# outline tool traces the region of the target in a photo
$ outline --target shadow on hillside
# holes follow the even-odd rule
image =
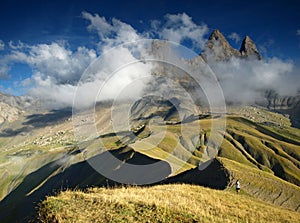
[[[296,128],[300,129],[300,108],[296,108],[294,109],[290,109],[282,110],[278,109],[275,111],[282,113],[282,114],[286,114],[289,115],[291,123],[291,126]]]
[[[162,184],[171,183],[182,183],[198,185],[215,189],[220,189],[222,190],[226,188],[231,182],[231,175],[230,173],[223,165],[218,159],[213,159],[212,161],[208,161],[206,165],[204,162],[203,166],[209,165],[202,170],[199,170],[199,168],[195,168],[184,172],[173,177],[171,177],[162,182]]]
[[[67,119],[71,117],[72,117],[72,110],[70,109],[63,109],[59,110],[53,110],[48,113],[42,114],[35,114],[29,115],[26,117],[26,121],[22,123],[23,127],[17,129],[13,129],[9,128],[5,129],[0,132],[0,137],[12,137],[16,136],[20,134],[29,132],[36,128],[42,128],[50,125],[57,124],[58,124]]]
[[[23,133],[24,132],[28,132],[32,130],[32,127],[28,126],[23,127],[18,129],[13,129],[9,128],[5,129],[0,132],[0,137],[13,137]]]
[[[59,110],[52,110],[51,112],[44,114],[33,114],[26,117],[27,121],[22,124],[24,125],[30,125],[34,127],[44,127],[52,124],[56,124],[69,118],[72,116],[72,110],[70,109],[63,109]]]
[[[27,222],[33,219],[37,219],[36,212],[37,205],[47,196],[52,195],[62,190],[71,189],[83,189],[94,186],[116,186],[121,184],[108,179],[104,176],[98,173],[95,169],[91,167],[89,163],[100,163],[103,168],[109,167],[111,171],[118,175],[124,174],[123,166],[115,166],[115,168],[111,168],[111,162],[107,158],[108,153],[112,154],[119,159],[129,161],[128,163],[138,165],[155,164],[158,160],[153,159],[133,151],[127,148],[122,150],[118,150],[111,152],[106,152],[91,158],[87,161],[83,161],[69,166],[61,166],[60,164],[65,164],[72,159],[72,156],[66,156],[61,158],[42,167],[36,171],[26,176],[22,183],[3,200],[0,202],[0,216],[1,222]],[[150,181],[155,181],[158,175],[165,178],[171,173],[171,169],[168,163],[164,162],[160,162],[159,169],[155,168],[148,172],[140,171],[136,176],[129,180],[133,185],[136,178],[146,178]],[[143,168],[134,168],[138,170]]]

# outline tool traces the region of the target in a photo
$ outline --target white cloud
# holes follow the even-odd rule
[[[16,43],[12,42],[14,41],[9,41],[9,47],[14,50],[21,49],[27,46],[25,45],[27,44],[25,44],[21,41],[20,40]]]
[[[234,41],[236,42],[234,43],[239,43],[241,39],[239,35],[235,32],[231,33],[228,37],[230,39]]]
[[[258,46],[258,48],[260,52],[261,53],[265,54],[267,53],[269,48],[273,46],[275,42],[273,39],[269,39],[267,40]]]
[[[4,50],[5,46],[5,45],[4,41],[0,40],[0,51],[3,50]]]
[[[189,40],[192,41],[193,45],[192,47],[200,48],[200,49],[204,47],[205,41],[204,37],[208,32],[208,28],[206,24],[197,25],[193,22],[191,17],[184,13],[180,14],[167,14],[164,18],[166,23],[162,23],[158,21],[152,21],[152,27],[159,36],[160,38],[169,40],[174,42],[181,43],[185,40]]]
[[[283,61],[277,58],[267,58],[264,60],[248,59],[248,60],[236,58],[232,58],[231,60],[224,62],[211,62],[210,65],[218,78],[226,98],[230,101],[234,101],[247,104],[255,102],[257,100],[262,100],[264,96],[264,91],[273,89],[281,95],[295,95],[300,88],[299,83],[297,80],[296,69],[291,61]]]
[[[0,59],[0,63],[1,61],[2,65],[0,65],[0,79],[7,79],[9,78],[8,71],[10,69],[8,65],[4,64]]]
[[[103,39],[107,36],[110,36],[112,33],[114,29],[113,30],[113,26],[106,21],[105,17],[101,17],[97,14],[93,15],[87,12],[82,12],[82,17],[87,20],[90,21],[90,25],[86,28],[90,31],[96,31],[101,39]]]
[[[96,58],[96,54],[94,50],[83,47],[79,47],[73,52],[64,45],[55,42],[50,44],[44,44],[30,45],[22,43],[17,46],[10,42],[13,49],[10,54],[6,55],[0,59],[3,65],[0,68],[0,73],[2,78],[7,77],[12,66],[16,63],[23,63],[29,65],[32,70],[32,77],[20,82],[21,87],[22,85],[32,86],[30,93],[35,96],[37,96],[46,100],[57,100],[57,106],[64,104],[68,101],[70,106],[73,98],[69,97],[75,91],[63,92],[75,87],[84,71],[91,62]],[[63,93],[59,97],[59,93]]]
[[[82,15],[84,19],[88,20],[91,24],[86,28],[90,31],[96,31],[99,37],[100,41],[99,45],[100,51],[108,50],[109,49],[113,47],[124,43],[133,42],[143,38],[142,34],[140,34],[131,26],[115,18],[113,18],[110,23],[103,17],[102,17],[97,14],[93,15],[87,12],[83,12]]]
[[[299,28],[296,32],[296,35],[299,36],[300,36],[300,30]]]

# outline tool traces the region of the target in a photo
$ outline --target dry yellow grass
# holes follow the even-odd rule
[[[107,189],[103,188],[95,188],[91,189],[86,192],[78,191],[69,191],[63,192],[55,197],[48,197],[41,205],[39,212],[41,222],[56,222],[60,223],[67,222],[163,222],[253,222],[298,222],[300,218],[299,213],[273,206],[255,199],[248,196],[227,191],[219,191],[192,185],[162,185],[151,187],[136,187]]]

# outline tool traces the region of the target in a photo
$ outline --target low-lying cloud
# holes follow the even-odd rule
[[[266,90],[273,90],[282,96],[289,96],[296,95],[299,89],[299,82],[296,80],[300,77],[296,73],[294,65],[291,61],[283,61],[277,58],[267,58],[263,60],[232,58],[228,61],[224,62],[211,62],[210,65],[212,69],[218,78],[227,101],[236,102],[247,104],[250,104],[262,99]]]

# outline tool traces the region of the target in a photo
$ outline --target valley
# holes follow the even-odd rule
[[[300,208],[299,198],[300,194],[300,162],[300,130],[292,127],[288,117],[265,109],[256,107],[228,108],[228,113],[224,115],[199,116],[183,123],[179,123],[154,119],[137,119],[132,121],[133,129],[121,132],[113,133],[110,124],[110,113],[104,104],[95,116],[100,117],[95,125],[101,126],[101,131],[98,136],[80,143],[75,143],[71,113],[65,110],[20,116],[18,120],[1,124],[1,174],[1,211],[1,218],[10,223],[17,216],[22,219],[26,214],[29,219],[34,218],[36,205],[47,196],[62,190],[81,189],[122,185],[98,173],[90,164],[93,160],[111,168],[111,163],[105,164],[105,153],[109,153],[121,161],[121,166],[115,166],[114,174],[122,173],[123,164],[145,165],[160,162],[159,169],[153,169],[146,172],[142,171],[133,176],[129,183],[139,182],[139,179],[148,179],[151,185],[175,183],[195,184],[212,188],[233,191],[233,184],[237,178],[242,182],[242,190],[247,199],[257,199],[275,206],[299,212]],[[207,145],[204,134],[209,137],[212,120],[217,122],[226,119],[226,132],[222,132]],[[208,153],[214,151],[214,141],[222,140],[222,143],[213,162],[204,170],[198,169],[198,165],[210,159]],[[171,112],[154,109],[152,117],[156,117],[156,111],[163,117]],[[188,129],[194,130],[193,125],[201,127],[198,135]],[[185,124],[188,134],[181,136],[181,129]]]

